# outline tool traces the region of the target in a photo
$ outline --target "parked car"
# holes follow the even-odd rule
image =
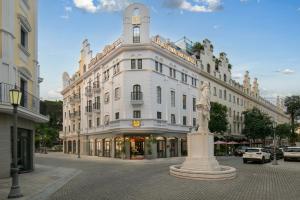
[[[247,163],[249,161],[258,161],[263,164],[264,163],[268,161],[269,163],[271,159],[271,154],[267,152],[267,150],[263,148],[248,148],[245,151],[244,155],[243,153],[243,163]]]
[[[281,149],[277,148],[276,149],[276,160],[282,159],[283,157],[283,151]],[[275,159],[274,158],[274,148],[272,147],[264,147],[264,148],[267,152],[271,154],[271,160]]]
[[[245,152],[245,150],[249,147],[245,146],[238,146],[234,151],[234,155],[237,156],[242,156]]]
[[[300,160],[300,147],[287,147],[286,149],[285,147],[284,154],[284,161],[293,160]]]

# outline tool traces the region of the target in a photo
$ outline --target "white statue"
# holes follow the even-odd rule
[[[198,123],[198,132],[204,132],[208,133],[209,132],[208,128],[208,124],[210,119],[210,107],[211,109],[210,102],[210,91],[209,84],[206,82],[204,82],[202,86],[200,88],[200,99],[197,103],[196,105],[197,109]]]

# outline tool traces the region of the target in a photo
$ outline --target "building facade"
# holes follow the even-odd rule
[[[284,114],[282,102],[276,106],[260,97],[257,78],[251,84],[249,72],[246,72],[243,84],[238,83],[231,79],[231,66],[225,53],[221,53],[218,58],[213,55],[213,46],[207,38],[202,42],[200,51],[196,53],[191,52],[193,43],[185,38],[175,43],[158,35],[151,37],[149,33],[150,25],[150,17],[148,8],[141,4],[132,4],[125,9],[123,19],[123,35],[110,45],[106,46],[102,52],[93,56],[88,40],[83,41],[80,54],[79,67],[75,74],[70,77],[65,71],[63,75],[63,130],[60,134],[60,138],[64,140],[64,153],[77,153],[79,149],[82,154],[130,159],[155,158],[181,156],[187,154],[186,134],[197,125],[196,118],[196,101],[198,97],[198,88],[205,80],[210,84],[212,101],[228,106],[228,117],[230,124],[229,132],[225,134],[241,137],[243,122],[242,112],[255,106],[271,116],[278,123],[288,122],[288,117]]]
[[[0,178],[5,177],[9,177],[10,173],[11,160],[12,156],[11,149],[11,135],[13,123],[13,118],[12,114],[13,110],[9,100],[9,90],[17,86],[22,93],[21,103],[18,109],[18,164],[21,171],[31,171],[34,167],[34,137],[35,123],[48,122],[48,117],[41,115],[39,109],[39,85],[42,80],[39,75],[39,66],[37,56],[37,4],[36,0],[2,0],[0,3],[0,88],[0,149],[1,158],[0,167]]]

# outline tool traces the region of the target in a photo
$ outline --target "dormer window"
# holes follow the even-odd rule
[[[133,43],[140,43],[140,27],[139,26],[135,26],[134,28],[133,26]]]

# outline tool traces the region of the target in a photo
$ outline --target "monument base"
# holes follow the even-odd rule
[[[188,151],[188,155],[185,161],[180,165],[176,165],[170,166],[170,174],[177,177],[182,178],[202,180],[220,180],[231,179],[235,178],[236,174],[236,169],[232,167],[219,165],[219,164],[214,155],[214,138],[213,134],[209,133],[209,131],[202,131],[191,133],[187,135]]]

